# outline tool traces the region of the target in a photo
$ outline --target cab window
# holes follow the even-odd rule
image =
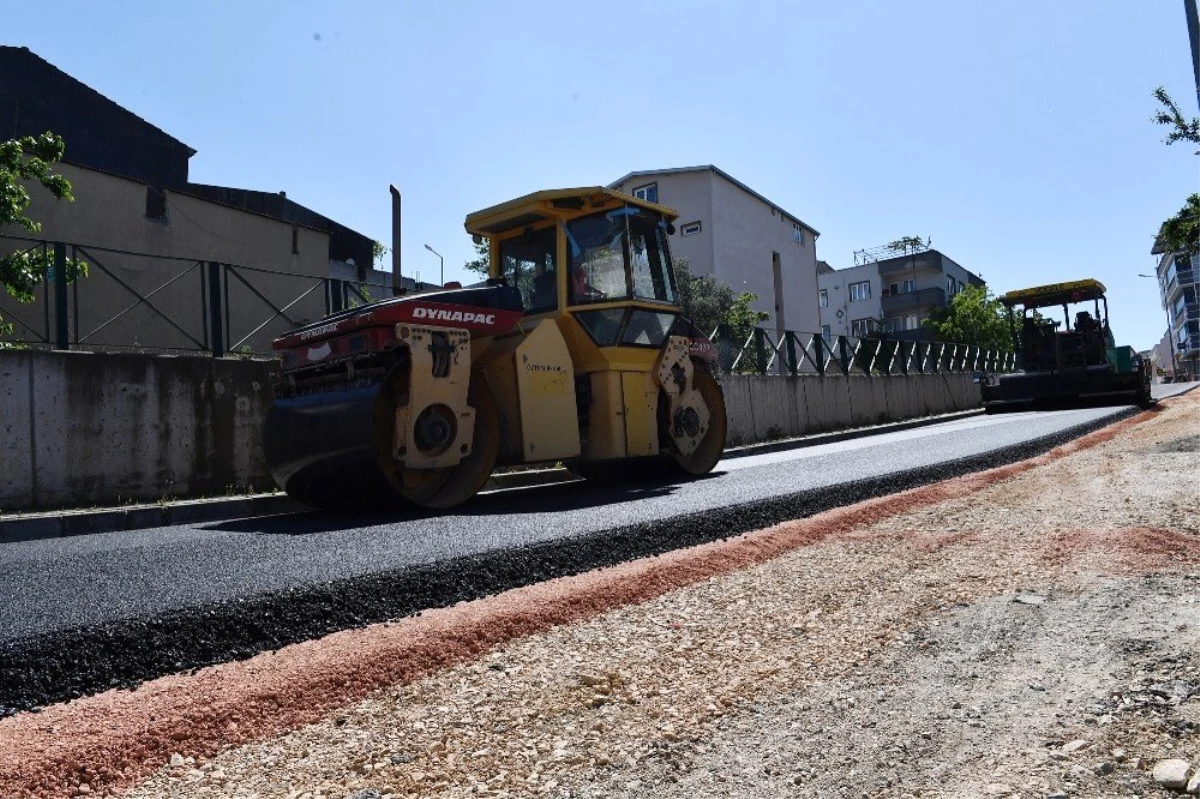
[[[507,280],[509,285],[517,287],[521,293],[523,307],[526,313],[537,313],[555,310],[557,306],[556,227],[550,226],[538,230],[530,231],[500,242],[501,273]]]

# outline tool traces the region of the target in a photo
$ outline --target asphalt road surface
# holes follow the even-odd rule
[[[451,514],[416,513],[349,517],[319,512],[13,543],[0,546],[0,644],[67,629],[151,616],[215,602],[387,572],[458,557],[666,519],[938,464],[1019,444],[1123,413],[1122,407],[980,416],[912,430],[722,461],[706,479],[641,487],[609,488],[573,483],[498,492],[479,497]],[[1189,385],[1156,387],[1158,397],[1188,389]]]

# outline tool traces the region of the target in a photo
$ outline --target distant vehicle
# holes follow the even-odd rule
[[[988,376],[981,385],[985,410],[992,412],[1008,406],[1048,406],[1089,402],[1150,404],[1152,365],[1130,346],[1116,346],[1110,326],[1104,285],[1093,278],[1010,291],[999,299],[1007,307],[1019,372]],[[1041,314],[1040,309],[1061,309],[1062,321]]]

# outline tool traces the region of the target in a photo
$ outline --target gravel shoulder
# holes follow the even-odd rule
[[[191,726],[219,725],[228,748],[187,732],[148,744],[163,765],[143,780],[135,756],[106,770],[97,758],[113,758],[101,743],[69,742],[79,762],[74,776],[6,784],[75,795],[121,789],[133,797],[614,797],[771,796],[935,797],[1168,796],[1150,774],[1155,762],[1178,757],[1200,768],[1200,505],[1200,396],[1190,394],[1043,457],[709,545],[358,631],[233,664],[0,721],[0,767],[67,757],[50,742],[73,725],[161,732],[137,708],[149,699],[192,709]],[[339,706],[338,691],[353,697],[356,670],[395,665],[397,653],[382,642],[406,635],[427,643],[424,666],[395,672],[392,686]],[[302,673],[282,670],[299,649],[348,683],[327,683],[328,702],[313,701],[309,716],[285,709]],[[276,727],[249,700],[220,710],[218,699],[233,687],[275,680]],[[443,659],[435,632],[474,617],[473,644]],[[536,607],[540,623],[495,622],[495,607]]]

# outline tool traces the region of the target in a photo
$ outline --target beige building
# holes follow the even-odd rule
[[[43,223],[37,240],[68,243],[67,254],[88,264],[89,276],[67,287],[69,343],[82,349],[120,348],[192,351],[209,348],[213,341],[213,290],[216,286],[221,336],[227,351],[270,352],[270,340],[300,324],[323,317],[326,306],[326,280],[330,270],[329,233],[188,195],[185,191],[160,190],[136,180],[66,163],[55,168],[72,183],[75,202],[55,201],[42,187],[32,187],[28,216]],[[17,323],[16,340],[54,343],[57,325],[53,280],[43,285],[35,304],[18,304],[6,295],[0,296],[0,316]],[[5,253],[33,246],[33,242],[4,237],[29,236],[25,231],[13,228],[0,231],[0,247]],[[211,269],[210,262],[226,265]]]
[[[694,275],[712,275],[737,291],[757,294],[756,308],[771,314],[764,326],[777,330],[818,331],[817,289],[815,244],[819,233],[797,217],[713,165],[692,167],[633,172],[612,183],[609,187],[673,208],[680,214],[670,245],[673,256],[685,258]]]
[[[68,321],[67,342],[72,347],[268,352],[271,337],[344,304],[348,287],[329,278],[335,266],[356,283],[366,282],[375,247],[369,238],[287,198],[287,194],[197,183],[189,178],[189,160],[197,151],[25,48],[0,46],[0,140],[52,131],[63,137],[67,149],[61,171],[74,185],[75,203],[55,203],[38,186],[29,215],[45,224],[39,238],[73,245],[73,254],[91,265],[89,278],[69,288],[65,313],[53,302],[19,306],[0,298],[0,313],[18,323],[17,337],[26,343],[64,343],[59,321]],[[24,230],[0,229],[0,247],[12,249],[37,243],[12,240]],[[49,296],[62,301],[50,285]]]

